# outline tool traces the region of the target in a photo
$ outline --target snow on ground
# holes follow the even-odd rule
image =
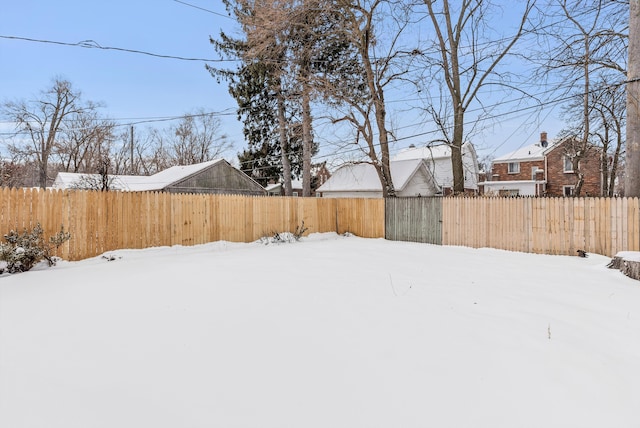
[[[317,234],[295,243],[263,245],[220,242],[194,247],[171,247],[111,252],[112,261],[100,257],[0,278],[0,426],[9,428],[242,427],[304,428],[521,427],[638,427],[640,398],[640,283],[605,267],[610,259],[592,254],[588,258],[534,255],[488,249],[474,249]]]

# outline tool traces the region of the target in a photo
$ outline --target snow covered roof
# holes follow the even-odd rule
[[[549,142],[549,146],[544,147],[539,143],[532,144],[518,149],[504,155],[498,157],[493,160],[494,163],[505,162],[539,160],[543,159],[547,151],[554,147],[554,142]]]
[[[144,178],[144,180],[133,180],[127,183],[129,186],[129,190],[136,191],[140,191],[161,190],[176,182],[191,176],[213,165],[222,161],[222,158],[191,165],[179,166],[174,166],[150,176],[144,177],[135,177],[138,178]]]
[[[118,190],[131,191],[146,191],[161,190],[172,184],[187,178],[219,162],[223,161],[223,158],[210,161],[191,165],[179,166],[174,166],[150,176],[114,175],[110,175],[111,183],[111,187]],[[86,181],[94,182],[101,177],[97,174],[84,174],[60,172],[57,176],[52,187],[63,189],[69,189],[81,184]]]
[[[393,159],[396,160],[419,159],[428,159],[449,158],[451,155],[451,148],[447,145],[438,145],[434,146],[412,147],[401,150]]]
[[[428,145],[421,147],[410,147],[402,150],[392,159],[395,160],[422,159],[449,159],[451,156],[451,150],[449,145],[445,144],[440,144],[438,145]],[[462,145],[462,151],[464,152],[472,147],[471,143],[467,142]]]
[[[316,190],[320,192],[341,191],[381,191],[382,188],[379,177],[375,168],[372,164],[366,163],[357,163],[355,164],[346,164],[337,169],[327,181]],[[408,159],[406,160],[394,160],[390,162],[391,176],[396,190],[401,190],[406,186],[410,179],[419,168],[424,165],[423,159]]]
[[[275,183],[273,184],[269,184],[264,188],[268,191],[274,191],[283,187],[283,183]],[[303,181],[295,179],[291,179],[292,189],[302,189],[303,187],[302,182]]]

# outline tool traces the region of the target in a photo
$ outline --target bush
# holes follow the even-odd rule
[[[271,243],[291,243],[299,241],[308,228],[304,226],[304,220],[301,225],[296,227],[295,232],[275,232],[271,234],[271,236],[262,237],[258,240],[263,244],[267,245]]]
[[[44,239],[42,226],[38,223],[30,232],[25,228],[23,232],[19,233],[13,230],[4,235],[4,242],[0,244],[0,260],[6,263],[5,267],[0,269],[0,273],[8,272],[15,273],[26,272],[32,268],[43,259],[47,261],[49,266],[53,266],[56,262],[55,258],[52,254],[54,250],[71,238],[70,234],[64,231],[63,226],[56,235],[49,237],[48,241]]]

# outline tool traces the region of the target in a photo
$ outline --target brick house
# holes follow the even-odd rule
[[[499,157],[493,160],[490,175],[485,174],[484,180],[479,183],[481,194],[507,196],[573,196],[578,177],[572,155],[575,151],[573,139],[565,139],[555,142],[548,142],[546,132],[542,132],[538,143],[524,147]],[[579,174],[583,174],[584,179],[580,196],[600,196],[603,188],[601,169],[602,149],[591,145],[578,163]]]

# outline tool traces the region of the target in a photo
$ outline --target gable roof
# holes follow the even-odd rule
[[[175,183],[186,179],[219,162],[227,162],[223,159],[217,159],[192,165],[178,166],[174,166],[150,176],[116,175],[109,175],[112,181],[111,185],[114,189],[128,191],[148,191],[161,190]],[[82,180],[88,178],[93,181],[101,177],[97,174],[69,173],[59,172],[54,182],[53,187],[67,189],[82,183]]]
[[[375,167],[369,163],[356,163],[354,164],[346,164],[337,169],[327,181],[316,190],[319,192],[360,191],[382,191],[382,186]],[[396,190],[401,191],[406,187],[410,180],[416,173],[418,169],[423,167],[428,169],[423,159],[390,160],[390,167],[392,179]]]
[[[496,158],[492,161],[496,163],[512,162],[523,161],[542,160],[547,153],[555,148],[559,145],[557,141],[549,141],[548,147],[544,147],[539,143],[532,144],[518,149]]]

